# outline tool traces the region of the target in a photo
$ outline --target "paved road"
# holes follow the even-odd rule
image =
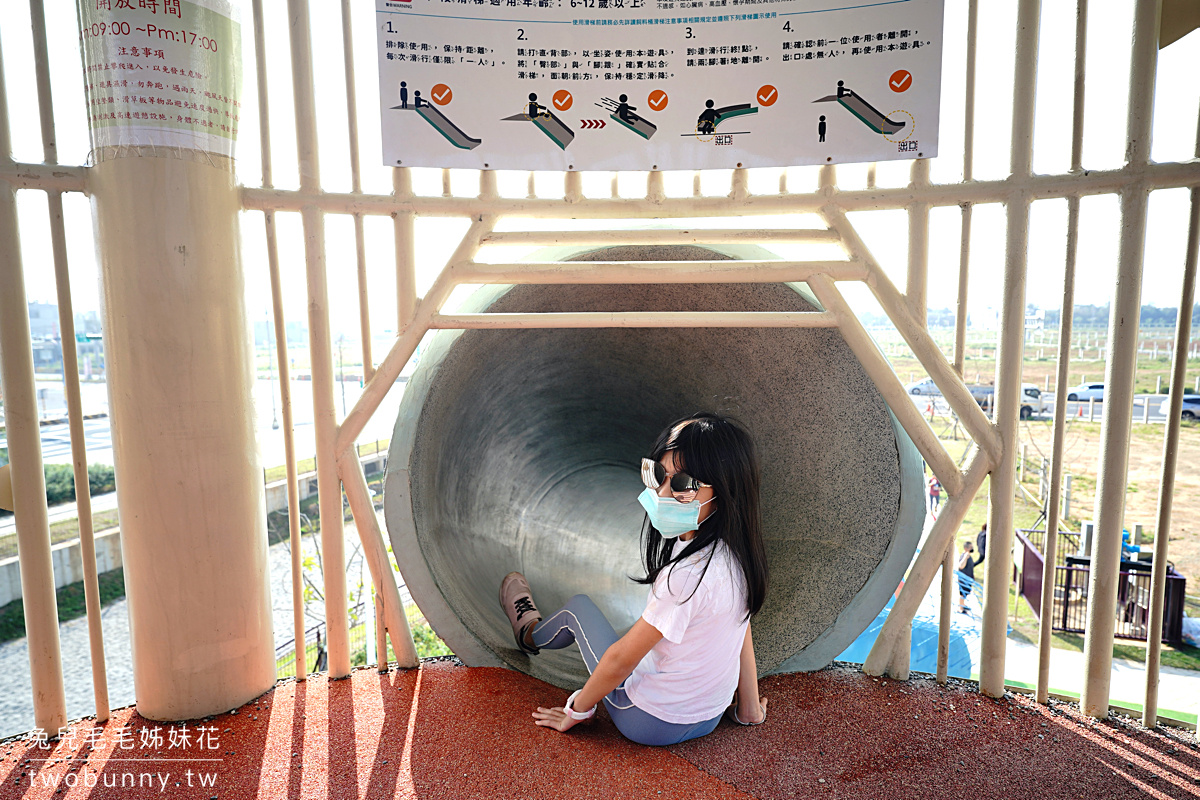
[[[1160,708],[1185,713],[1200,713],[1200,672],[1163,667],[1160,669],[1159,692]],[[1143,663],[1118,659],[1113,659],[1110,701],[1125,704],[1143,704],[1145,696],[1145,668]],[[1050,688],[1055,691],[1081,693],[1083,685],[1086,665],[1083,653],[1053,648],[1051,653],[1049,683]],[[1038,646],[1009,638],[1006,645],[1005,679],[1036,685],[1038,672]]]
[[[53,524],[57,522],[77,518],[77,510],[75,501],[49,507],[49,523]],[[92,510],[94,515],[102,511],[107,511],[117,507],[117,494],[113,492],[92,497]],[[15,534],[15,518],[11,514],[0,517],[0,537]]]

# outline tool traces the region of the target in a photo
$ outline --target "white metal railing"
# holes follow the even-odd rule
[[[287,0],[300,188],[293,190],[273,187],[263,0],[252,0],[260,126],[261,186],[242,188],[242,207],[263,212],[272,295],[288,474],[296,643],[303,642],[296,473],[276,213],[300,212],[304,228],[322,532],[327,563],[342,564],[340,482],[346,490],[382,606],[379,616],[403,665],[416,660],[383,540],[352,446],[427,330],[439,328],[581,327],[635,325],[837,326],[950,496],[864,668],[907,676],[908,630],[918,603],[937,573],[950,580],[949,547],[967,509],[989,472],[1003,485],[1011,484],[1023,338],[1027,231],[1031,202],[1059,196],[1068,200],[1068,226],[1051,479],[1051,514],[1059,508],[1065,392],[1071,355],[1071,319],[1081,196],[1119,194],[1124,214],[1119,281],[1138,286],[1149,190],[1192,187],[1192,216],[1181,308],[1190,317],[1196,262],[1200,159],[1159,164],[1149,161],[1150,110],[1153,97],[1158,2],[1139,0],[1132,50],[1127,163],[1113,170],[1082,169],[1087,0],[1078,0],[1071,165],[1065,174],[1033,174],[1031,167],[1040,2],[1023,0],[1019,4],[1011,174],[1002,180],[973,180],[978,0],[968,0],[962,181],[933,184],[927,159],[914,161],[907,187],[880,188],[871,164],[864,189],[840,190],[834,167],[822,167],[815,192],[790,193],[782,171],[777,194],[751,193],[746,169],[733,170],[727,196],[704,195],[696,172],[691,197],[667,197],[662,173],[648,172],[642,197],[621,197],[614,173],[610,198],[585,197],[580,173],[565,173],[561,196],[541,196],[530,172],[528,197],[500,197],[494,172],[481,171],[476,196],[454,195],[449,170],[442,170],[442,196],[418,196],[409,169],[394,169],[392,194],[363,193],[350,0],[340,2],[351,179],[349,193],[320,189],[308,0]],[[481,283],[720,282],[807,281],[825,310],[806,314],[606,314],[446,314],[441,309],[456,286]],[[1006,202],[1009,226],[995,424],[978,408],[962,380],[973,205]],[[838,243],[846,259],[830,261],[512,263],[480,264],[476,254],[485,245],[728,243],[737,241]],[[51,199],[51,232],[65,344],[72,316],[60,193],[87,191],[87,168],[57,166],[43,1],[31,0],[44,164],[13,164],[0,63],[0,182],[9,198],[18,188],[46,191]],[[323,214],[352,215],[366,388],[340,426],[334,423]],[[960,472],[836,287],[838,281],[865,282],[979,446]],[[944,356],[925,325],[930,208],[962,207],[957,318],[953,359]],[[815,213],[826,226],[817,230],[495,231],[502,218],[624,220],[773,215]],[[397,340],[377,366],[371,353],[364,218],[391,215],[396,246]],[[903,208],[909,215],[908,272],[904,291],[894,285],[847,218],[847,212]],[[471,220],[468,231],[424,297],[416,297],[415,217],[444,216]],[[1097,547],[1110,547],[1112,520],[1119,538],[1130,409],[1106,402],[1104,411],[1109,440],[1101,473],[1106,490]],[[1008,561],[990,560],[980,690],[1002,694]],[[1121,398],[1132,390],[1130,310],[1135,334],[1140,292],[1124,290],[1117,296],[1107,346],[1110,385]],[[1107,712],[1112,633],[1089,622],[1086,712]],[[87,555],[90,523],[85,490],[81,506],[97,715],[108,716],[93,559]],[[334,569],[326,575],[326,619],[337,621],[328,633],[331,675],[350,670],[344,592]],[[15,219],[1,200],[0,271],[8,287],[20,287]],[[1180,413],[1168,419],[1158,529],[1168,528]],[[993,553],[1010,552],[1011,492],[993,495]],[[86,469],[77,380],[65,369],[76,473]],[[30,346],[13,319],[19,305],[10,301],[0,325],[4,353]],[[1146,721],[1156,717],[1158,654],[1153,645],[1147,665]],[[1179,320],[1172,387],[1179,385],[1188,347],[1187,322]],[[5,368],[5,388],[10,403],[32,387],[32,377]],[[1041,631],[1038,700],[1046,700],[1049,651],[1048,630]],[[57,628],[43,613],[30,631],[30,641],[57,641]],[[62,671],[56,656],[36,654],[33,670]],[[22,543],[22,568],[36,569],[39,547]],[[1166,564],[1168,536],[1156,536],[1156,563]],[[1112,616],[1097,588],[1095,619]],[[1154,589],[1160,611],[1164,579],[1156,572]],[[943,591],[943,636],[951,592]],[[944,675],[945,647],[939,648],[939,674]],[[1093,576],[1108,569],[1098,558]],[[13,465],[27,475],[32,465]]]

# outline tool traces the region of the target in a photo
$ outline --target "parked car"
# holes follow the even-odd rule
[[[1200,419],[1200,396],[1194,395],[1184,395],[1182,402],[1182,410],[1181,415],[1183,420],[1195,420]],[[1162,401],[1158,412],[1167,417],[1170,413],[1170,398],[1168,397]]]
[[[1085,401],[1094,399],[1099,402],[1104,400],[1104,383],[1087,383],[1068,389],[1067,401]]]
[[[928,378],[908,384],[906,388],[909,393],[913,395],[931,395],[940,396],[942,393],[931,378]]]

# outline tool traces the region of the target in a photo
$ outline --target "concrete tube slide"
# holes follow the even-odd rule
[[[745,423],[756,440],[763,471],[762,508],[772,580],[767,601],[753,622],[760,673],[817,670],[830,662],[869,625],[897,587],[916,549],[924,513],[922,459],[836,329],[582,329],[442,331],[433,336],[406,388],[390,448],[385,492],[386,526],[405,582],[429,623],[467,665],[509,666],[561,687],[579,687],[588,676],[575,648],[529,657],[519,652],[497,597],[501,577],[514,569],[524,572],[545,615],[579,592],[591,595],[620,633],[632,625],[644,608],[648,589],[628,577],[642,575],[639,461],[664,425],[686,413],[709,409],[730,412]],[[465,312],[644,311],[648,310],[809,311],[820,307],[803,284],[487,286],[470,297]],[[770,257],[758,247],[615,247],[574,256],[579,260],[700,260]]]

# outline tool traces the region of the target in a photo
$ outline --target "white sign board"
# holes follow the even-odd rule
[[[154,146],[179,147],[232,156],[240,120],[241,34],[237,5],[222,0],[77,0],[88,118],[93,149],[109,146]]]
[[[376,0],[384,164],[388,165],[533,170],[665,170],[799,165],[931,157],[937,154],[943,0],[895,0],[865,4],[860,0]]]

